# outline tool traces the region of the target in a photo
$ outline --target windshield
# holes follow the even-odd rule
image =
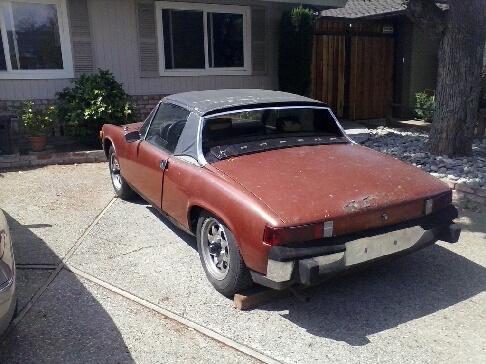
[[[334,143],[346,143],[347,141],[329,110],[325,109],[306,107],[290,108],[272,108],[235,112],[207,118],[205,122],[202,134],[202,145],[205,158],[209,163],[244,154],[259,152],[267,150],[307,145],[316,145]]]

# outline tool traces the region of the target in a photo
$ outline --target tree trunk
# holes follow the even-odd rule
[[[449,155],[471,155],[474,128],[478,115],[478,107],[480,88],[480,77],[482,66],[485,38],[486,1],[482,0],[449,0],[450,9],[448,13],[447,20],[439,48],[439,56],[438,77],[436,91],[436,105],[429,140],[429,148],[432,154]]]

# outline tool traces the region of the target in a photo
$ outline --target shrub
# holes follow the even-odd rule
[[[109,123],[118,125],[130,122],[133,118],[133,106],[129,103],[128,96],[123,89],[121,84],[115,80],[113,74],[106,70],[99,69],[98,73],[89,75],[82,75],[77,79],[73,81],[73,86],[65,89],[57,94],[59,109],[59,117],[62,122],[62,127],[66,135],[81,137],[86,137],[89,139],[96,138],[103,123]]]
[[[24,128],[27,132],[29,136],[45,136],[51,133],[52,131],[57,111],[54,106],[50,106],[43,110],[36,109],[33,101],[26,101],[23,105],[20,111],[19,117],[22,122]]]
[[[298,7],[283,13],[280,24],[279,53],[279,71],[278,69],[279,85],[281,90],[291,92],[302,95],[307,95],[310,89],[311,77],[312,50],[313,38],[313,27],[314,15],[312,10],[301,7]]]
[[[416,93],[415,98],[416,98],[415,109],[416,116],[420,118],[430,122],[432,120],[435,107],[435,93],[431,90],[424,90],[424,91]]]

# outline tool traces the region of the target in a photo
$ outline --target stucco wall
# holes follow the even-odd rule
[[[117,80],[121,82],[129,95],[169,94],[183,91],[222,88],[262,88],[273,89],[277,88],[277,51],[278,41],[277,36],[278,24],[283,6],[277,4],[250,0],[246,1],[229,1],[213,0],[204,2],[217,3],[237,3],[241,5],[252,5],[266,6],[267,28],[266,38],[267,48],[267,73],[262,75],[230,76],[197,76],[141,78],[139,72],[139,64],[137,36],[135,0],[88,0],[88,6],[94,52],[95,67],[112,70]],[[0,100],[50,99],[54,98],[56,92],[69,85],[69,80],[65,79],[55,80],[0,80]]]
[[[425,30],[420,26],[412,23],[404,17],[396,20],[397,35],[395,43],[394,84],[394,103],[401,106],[395,108],[395,115],[401,117],[414,117],[415,94],[426,89],[434,90],[436,85],[437,73],[437,55],[439,40],[432,37],[430,33]]]
[[[409,91],[409,98],[414,105],[415,99],[415,94],[426,89],[435,90],[437,77],[437,62],[439,39],[434,37],[430,31],[427,31],[419,25],[414,24],[412,37],[410,86]]]

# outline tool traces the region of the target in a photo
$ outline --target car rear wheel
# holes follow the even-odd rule
[[[208,279],[218,292],[229,297],[253,284],[248,270],[243,260],[239,249],[233,234],[221,220],[204,212],[198,219],[197,230],[197,243],[200,259]]]
[[[109,167],[112,184],[116,195],[123,199],[130,199],[134,194],[131,188],[124,179],[121,174],[120,166],[113,146],[111,146],[109,150]]]

